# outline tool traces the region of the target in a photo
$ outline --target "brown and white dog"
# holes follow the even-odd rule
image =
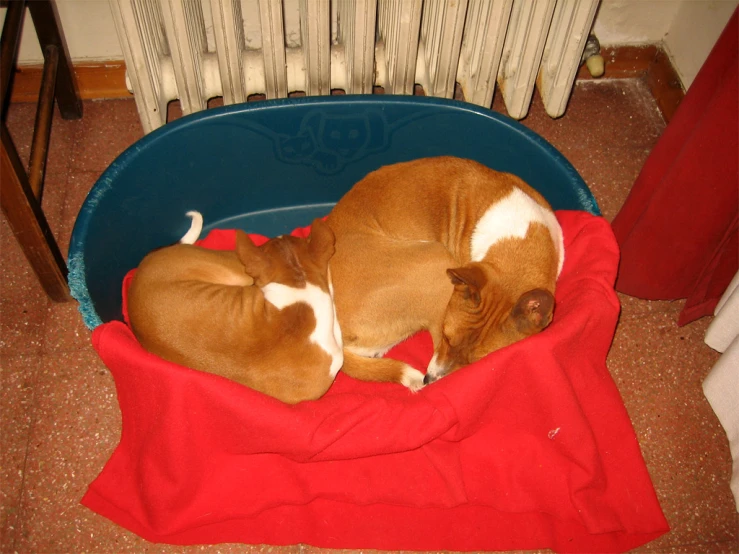
[[[332,299],[332,286],[327,264],[334,253],[334,234],[325,222],[316,219],[308,239],[280,235],[257,248],[244,231],[237,231],[236,251],[215,251],[193,245],[202,228],[202,217],[196,212],[189,212],[194,224],[179,244],[154,251],[144,258],[134,275],[128,293],[128,315],[133,332],[144,348],[166,360],[199,370],[220,375],[288,403],[319,398],[328,390],[343,363],[342,340]]]
[[[355,185],[335,206],[327,220],[336,238],[336,252],[330,263],[335,292],[334,300],[344,339],[344,372],[358,379],[398,382],[414,390],[484,356],[547,327],[553,315],[555,283],[563,265],[564,249],[561,229],[550,206],[537,191],[512,174],[498,172],[473,161],[450,157],[436,157],[389,165],[372,172]],[[401,362],[379,358],[393,346],[420,330],[429,330],[436,350],[425,374]]]

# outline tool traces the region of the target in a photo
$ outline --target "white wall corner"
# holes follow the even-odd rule
[[[602,46],[657,44],[663,41],[676,15],[683,0],[602,0],[594,21],[593,32],[598,38]]]
[[[739,0],[722,0],[716,1],[704,0],[679,1],[679,8],[663,41],[663,46],[681,80],[685,91],[689,88],[739,3]]]
[[[123,54],[117,36],[108,0],[56,0],[59,16],[71,58],[75,61],[106,61],[123,59]],[[24,65],[43,63],[43,57],[30,14],[26,11],[18,54],[18,63]],[[0,26],[4,21],[6,7],[1,7],[0,12]]]
[[[689,88],[696,75],[738,4],[739,0],[602,0],[594,23],[593,32],[598,38],[602,46],[658,44],[662,46],[676,70],[685,90]]]

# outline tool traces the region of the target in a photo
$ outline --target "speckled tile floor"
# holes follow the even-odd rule
[[[178,552],[189,551],[234,552],[318,552],[309,546],[282,547],[230,545],[185,548],[152,545],[79,505],[83,492],[102,467],[119,439],[121,423],[113,380],[90,345],[89,336],[73,304],[55,305],[45,298],[3,217],[0,221],[0,433],[2,437],[1,496],[1,552]],[[675,321],[684,301],[650,302],[621,295],[622,315],[609,356],[609,366],[629,412],[660,501],[672,531],[642,548],[638,552],[717,553],[739,552],[739,519],[729,487],[731,460],[726,436],[702,393],[701,382],[719,356],[702,342],[710,317],[678,329]],[[555,121],[546,116],[537,97],[524,124],[544,136],[574,164],[595,195],[607,220],[613,220],[647,156],[665,126],[645,85],[635,80],[578,83],[565,116]],[[133,100],[85,102],[83,120],[69,122],[55,118],[44,202],[45,212],[65,253],[73,223],[88,190],[109,163],[142,134]],[[27,159],[36,105],[18,103],[9,109],[9,127],[23,157]],[[498,98],[493,108],[502,111]]]

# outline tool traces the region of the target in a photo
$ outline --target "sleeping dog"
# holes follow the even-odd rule
[[[128,315],[133,332],[144,348],[166,360],[195,369],[223,376],[288,403],[317,399],[328,390],[343,362],[341,336],[334,308],[328,264],[334,250],[334,235],[321,219],[314,221],[309,239],[281,235],[257,247],[244,231],[237,231],[235,251],[214,251],[193,245],[202,228],[202,217],[196,212],[189,212],[194,222],[179,244],[157,250],[147,255],[136,270],[128,292]]]
[[[563,234],[551,207],[538,192],[514,175],[495,171],[474,161],[450,157],[436,157],[389,165],[372,172],[356,184],[335,206],[327,220],[336,238],[336,252],[330,263],[335,291],[334,299],[345,347],[343,372],[362,380],[398,382],[414,390],[484,356],[544,329],[552,319],[555,284],[564,262]],[[406,364],[382,357],[391,347],[422,329],[430,331],[435,351],[425,375]]]

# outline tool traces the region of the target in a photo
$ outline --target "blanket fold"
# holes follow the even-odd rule
[[[563,552],[624,551],[668,531],[623,403],[605,364],[620,309],[613,288],[619,253],[608,222],[584,212],[557,213],[565,234],[566,262],[558,284],[554,322],[543,332],[497,352],[438,381],[415,394],[398,385],[359,382],[341,373],[327,394],[318,401],[287,405],[223,378],[168,363],[142,350],[125,322],[109,322],[93,332],[93,344],[115,379],[123,422],[120,444],[83,499],[83,504],[149,540],[178,544],[233,542],[276,545],[302,543],[335,548],[490,550],[550,548]],[[392,349],[388,355],[425,369],[432,354],[431,338],[423,332]],[[208,248],[230,248],[234,232],[213,232],[201,243]]]

